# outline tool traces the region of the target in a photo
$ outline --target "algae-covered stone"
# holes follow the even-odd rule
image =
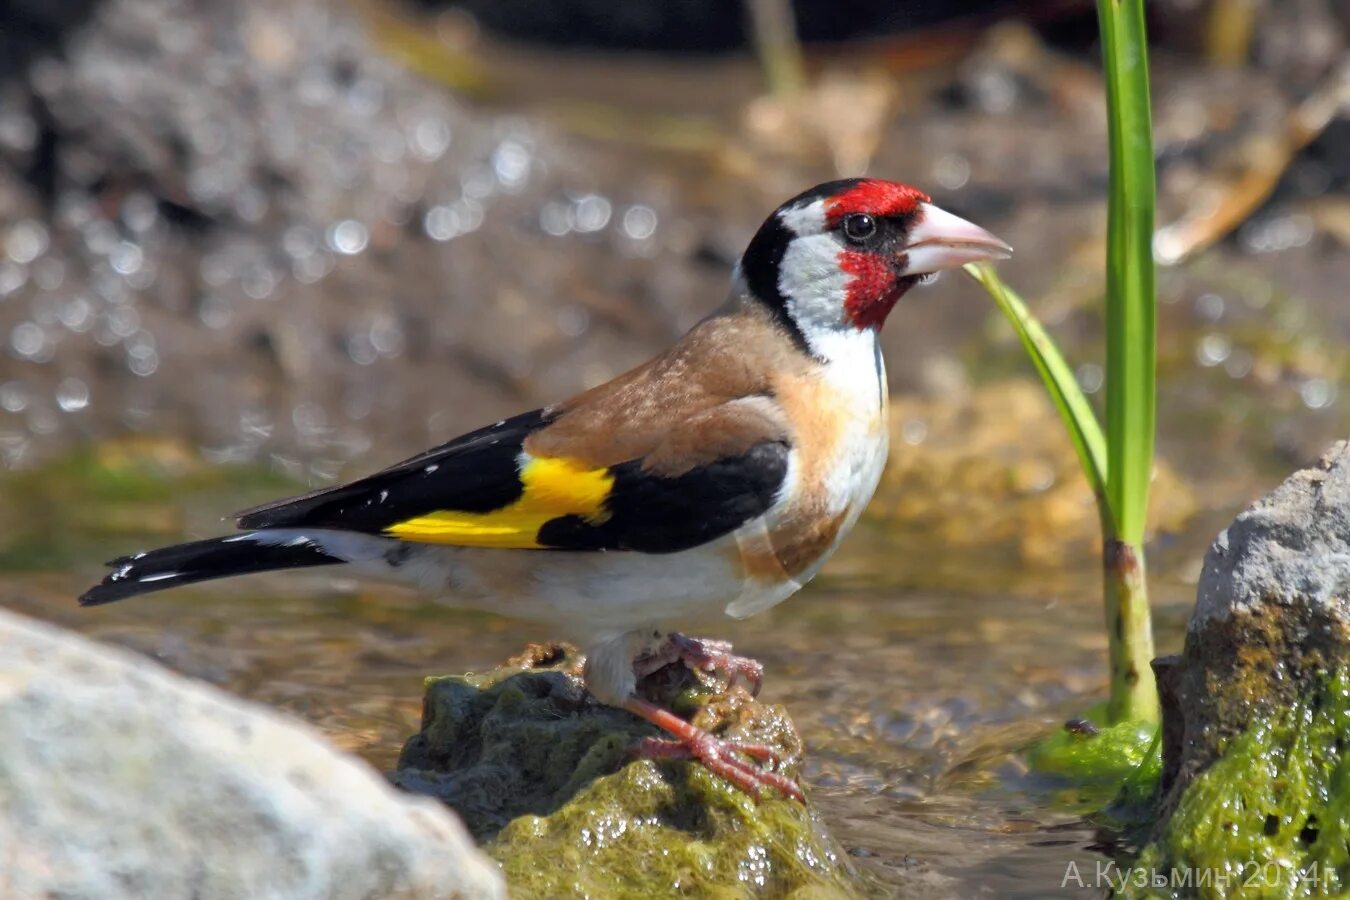
[[[1341,667],[1283,712],[1253,721],[1246,730],[1226,742],[1217,759],[1187,783],[1163,829],[1135,863],[1135,870],[1167,878],[1168,890],[1136,888],[1125,896],[1192,896],[1181,882],[1188,878],[1194,893],[1206,897],[1333,897],[1350,895],[1350,760],[1344,754],[1350,743],[1350,667]]]
[[[571,647],[537,646],[502,667],[482,675],[431,679],[426,690],[423,729],[406,743],[393,780],[403,788],[437,796],[457,810],[490,855],[501,863],[513,897],[601,896],[830,897],[854,895],[854,874],[811,808],[785,798],[767,797],[757,803],[695,763],[639,760],[630,751],[639,740],[661,734],[654,727],[622,711],[600,705],[584,691],[580,678],[581,657]],[[711,675],[694,676],[681,666],[670,666],[643,682],[644,692],[718,735],[771,744],[783,755],[782,771],[795,778],[801,758],[801,741],[781,709],[756,702],[747,692]]]
[[[1181,657],[1157,661],[1164,707],[1164,763],[1161,820],[1138,865],[1170,880],[1192,878],[1191,888],[1135,888],[1132,896],[1341,896],[1350,891],[1350,766],[1344,751],[1350,744],[1350,444],[1341,442],[1314,467],[1299,472],[1239,516],[1211,547],[1201,578],[1198,603]],[[1208,873],[1203,890],[1193,880]]]
[[[1164,665],[1164,693],[1175,695],[1171,740],[1178,752],[1170,755],[1164,777],[1173,795],[1184,789],[1192,778],[1214,760],[1234,736],[1275,717],[1322,689],[1329,674],[1350,660],[1350,443],[1340,442],[1315,466],[1298,472],[1244,512],[1217,538],[1207,555],[1199,583],[1197,605],[1189,626],[1184,653],[1172,672]]]

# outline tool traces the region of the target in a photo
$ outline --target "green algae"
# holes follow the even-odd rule
[[[594,780],[548,816],[523,816],[510,823],[485,849],[501,863],[514,897],[691,895],[721,897],[775,897],[850,896],[852,892],[836,850],[816,819],[793,801],[774,799],[757,804],[703,769],[681,763],[677,773],[664,773],[651,761],[633,762],[613,774]]]
[[[630,750],[640,738],[658,735],[656,729],[626,713],[596,703],[580,686],[578,658],[573,652],[543,647],[485,675],[428,679],[422,731],[408,740],[392,780],[403,788],[436,796],[457,810],[486,851],[502,864],[513,898],[573,896],[636,897],[857,897],[858,878],[810,806],[776,796],[755,801],[696,764],[684,761],[653,762],[634,758]],[[797,777],[801,744],[782,709],[754,702],[744,691],[673,666],[659,672],[643,687],[655,700],[692,711],[691,721],[720,735],[772,744],[783,754],[782,772]]]
[[[1343,896],[1350,892],[1350,760],[1344,753],[1350,745],[1350,668],[1341,667],[1280,712],[1258,720],[1226,742],[1218,759],[1188,785],[1160,834],[1144,850],[1132,870],[1160,876],[1169,886],[1133,884],[1121,895],[1135,898],[1197,896],[1205,898]]]
[[[1105,724],[1105,703],[1093,708],[1081,719],[1073,720],[1028,748],[1024,755],[1031,770],[1069,785],[1075,789],[1076,805],[1105,810],[1105,816],[1119,825],[1130,825],[1147,816],[1146,810],[1152,807],[1162,769],[1159,729],[1150,723],[1123,722],[1112,725]]]

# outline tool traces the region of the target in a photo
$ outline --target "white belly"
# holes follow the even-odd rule
[[[474,606],[513,617],[546,623],[564,637],[585,642],[593,635],[654,627],[685,627],[711,618],[742,590],[743,576],[734,564],[734,536],[727,536],[710,544],[671,554],[496,550],[480,548],[435,548],[427,557],[430,579],[452,603]]]

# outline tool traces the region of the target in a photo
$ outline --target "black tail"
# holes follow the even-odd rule
[[[313,541],[304,537],[275,536],[266,532],[254,532],[181,544],[118,558],[107,564],[115,570],[79,598],[81,606],[94,606],[114,602],[126,597],[223,577],[274,570],[343,563],[345,560],[327,554]]]

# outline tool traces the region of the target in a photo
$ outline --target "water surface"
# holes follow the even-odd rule
[[[1097,859],[1094,830],[1081,819],[1091,800],[1028,771],[1016,750],[1098,700],[1105,689],[1104,645],[1093,572],[1062,572],[1042,589],[1020,587],[1016,593],[972,586],[1011,580],[996,564],[981,572],[982,560],[906,554],[905,542],[864,524],[828,573],[779,608],[720,631],[767,666],[764,698],[787,705],[810,748],[805,777],[813,800],[861,867],[896,896],[1056,896],[1070,861],[1089,872]],[[70,572],[17,574],[4,581],[2,604],[154,657],[168,667],[296,715],[383,770],[392,767],[402,741],[417,730],[423,676],[488,668],[531,640],[551,637],[529,624],[450,610],[397,587],[360,583],[311,572],[263,576],[142,597],[107,607],[79,610],[72,599],[97,571],[80,563]],[[1185,585],[1162,590],[1160,631],[1175,638],[1185,612]],[[966,569],[961,589],[914,588],[945,570]]]

